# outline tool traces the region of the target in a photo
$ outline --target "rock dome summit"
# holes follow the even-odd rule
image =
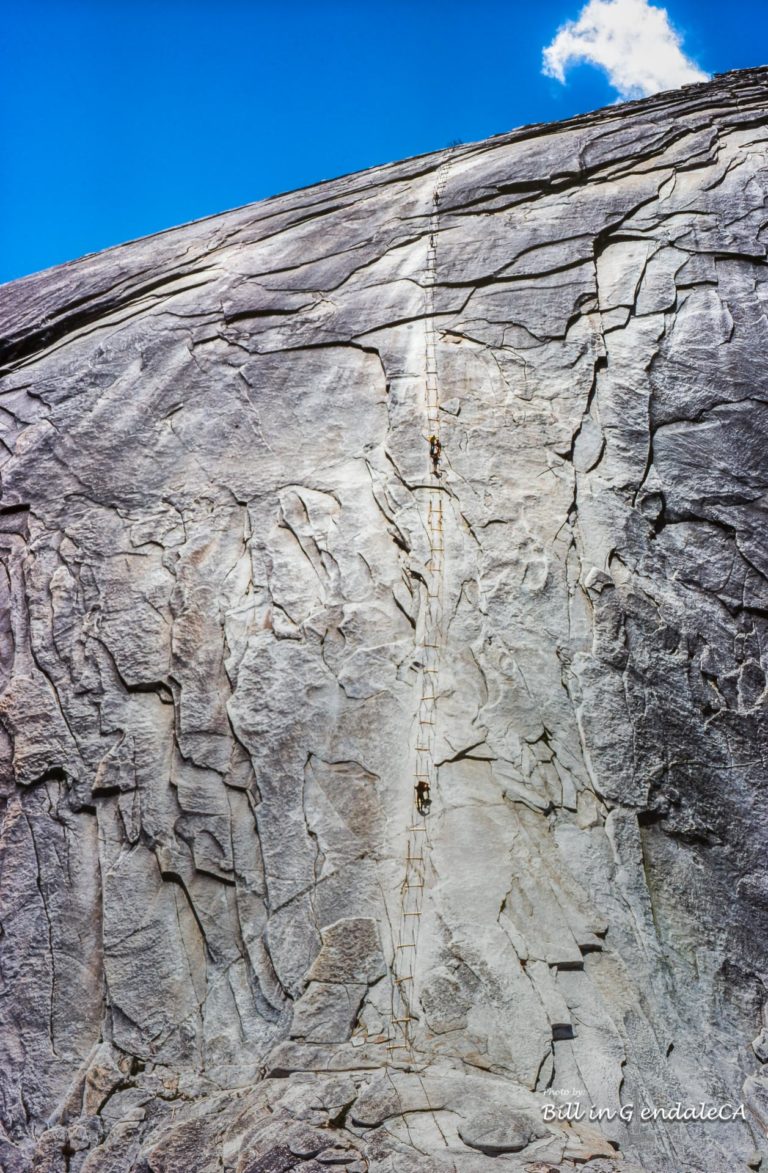
[[[766,724],[768,409],[768,70],[754,69],[552,125],[535,126],[310,187],[91,256],[0,288],[2,637],[0,641],[0,1167],[7,1173],[525,1173],[721,1173],[768,1167],[768,922]]]

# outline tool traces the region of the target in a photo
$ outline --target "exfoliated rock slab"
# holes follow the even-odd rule
[[[378,929],[375,920],[367,918],[347,918],[339,921],[321,930],[322,946],[308,973],[308,980],[328,983],[337,982],[347,983],[362,982],[369,984],[383,977],[386,972],[386,966],[379,939]]]

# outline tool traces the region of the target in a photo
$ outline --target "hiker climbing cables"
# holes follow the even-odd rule
[[[442,450],[442,446],[438,437],[434,434],[429,437],[430,453],[430,457],[432,461],[434,474],[436,476],[440,475],[438,466]]]
[[[421,815],[427,815],[431,806],[430,787],[428,782],[421,780],[416,784],[415,790],[417,811]]]

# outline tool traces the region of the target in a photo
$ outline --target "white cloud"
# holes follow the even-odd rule
[[[585,62],[605,69],[611,84],[623,99],[636,98],[692,83],[705,81],[708,77],[682,51],[680,38],[670,23],[666,9],[653,6],[646,0],[589,0],[577,19],[564,24],[543,54],[543,73],[565,83],[565,73],[570,65]]]

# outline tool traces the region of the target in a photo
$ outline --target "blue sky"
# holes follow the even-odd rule
[[[565,84],[542,73],[542,52],[565,22],[578,20],[585,0],[356,0],[7,0],[0,29],[0,282],[133,238],[326,178],[445,146],[452,140],[473,141],[526,123],[559,119],[615,101],[617,93],[603,70],[558,50]],[[768,62],[768,5],[762,0],[667,0],[666,7],[691,62],[708,73]],[[597,0],[600,5],[645,5],[649,0]],[[649,47],[620,51],[657,57]]]

